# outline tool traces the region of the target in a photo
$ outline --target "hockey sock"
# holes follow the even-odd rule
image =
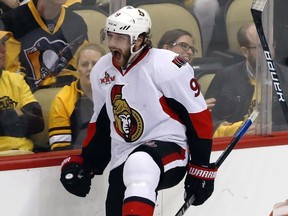
[[[134,197],[129,197],[129,198],[124,200],[122,211],[122,216],[153,216],[153,215],[155,204],[149,200],[144,198]]]

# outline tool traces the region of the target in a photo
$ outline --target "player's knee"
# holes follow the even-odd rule
[[[160,169],[156,163],[148,153],[139,151],[134,153],[130,155],[125,163],[123,174],[123,178],[126,189],[126,196],[132,196],[136,194],[141,194],[147,198],[151,198],[152,194],[146,194],[149,193],[154,193],[158,185],[160,177]]]

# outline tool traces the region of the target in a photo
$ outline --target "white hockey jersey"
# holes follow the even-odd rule
[[[200,91],[200,88],[194,77],[194,72],[191,66],[184,61],[182,57],[168,50],[151,48],[144,50],[140,57],[134,62],[124,71],[112,63],[112,54],[110,53],[101,58],[94,67],[91,73],[90,78],[92,86],[94,109],[94,114],[90,122],[87,138],[83,145],[83,149],[93,145],[97,145],[99,134],[98,129],[103,126],[96,122],[104,106],[109,118],[111,142],[111,170],[123,163],[131,152],[138,146],[145,142],[156,140],[175,142],[184,149],[188,150],[187,142],[191,142],[190,151],[193,145],[197,146],[198,139],[200,144],[207,141],[210,147],[213,130],[211,116],[204,99]],[[94,153],[103,150],[103,142],[100,147],[93,148]],[[94,154],[89,149],[88,154]]]

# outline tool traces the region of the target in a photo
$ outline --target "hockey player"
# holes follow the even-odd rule
[[[153,215],[158,190],[172,187],[179,183],[187,173],[185,181],[186,201],[193,193],[195,197],[194,205],[199,205],[205,202],[212,194],[214,187],[214,180],[217,168],[210,161],[213,127],[210,113],[202,96],[192,68],[183,57],[167,50],[151,48],[149,37],[151,22],[149,15],[144,9],[125,6],[107,18],[105,30],[107,34],[110,53],[102,57],[93,68],[90,77],[91,81],[94,107],[94,113],[88,127],[88,134],[83,143],[81,155],[74,155],[65,159],[62,164],[60,179],[63,185],[70,193],[83,197],[89,192],[92,179],[94,175],[102,174],[110,160],[109,187],[106,202],[106,216],[126,216],[130,215],[147,216]]]

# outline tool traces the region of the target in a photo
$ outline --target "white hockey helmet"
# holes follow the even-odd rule
[[[130,40],[132,45],[133,44],[135,43],[139,35],[145,32],[145,33],[149,34],[151,30],[151,20],[149,14],[143,9],[139,8],[135,8],[132,6],[125,6],[117,11],[111,15],[106,19],[106,31],[122,34],[130,35]]]

